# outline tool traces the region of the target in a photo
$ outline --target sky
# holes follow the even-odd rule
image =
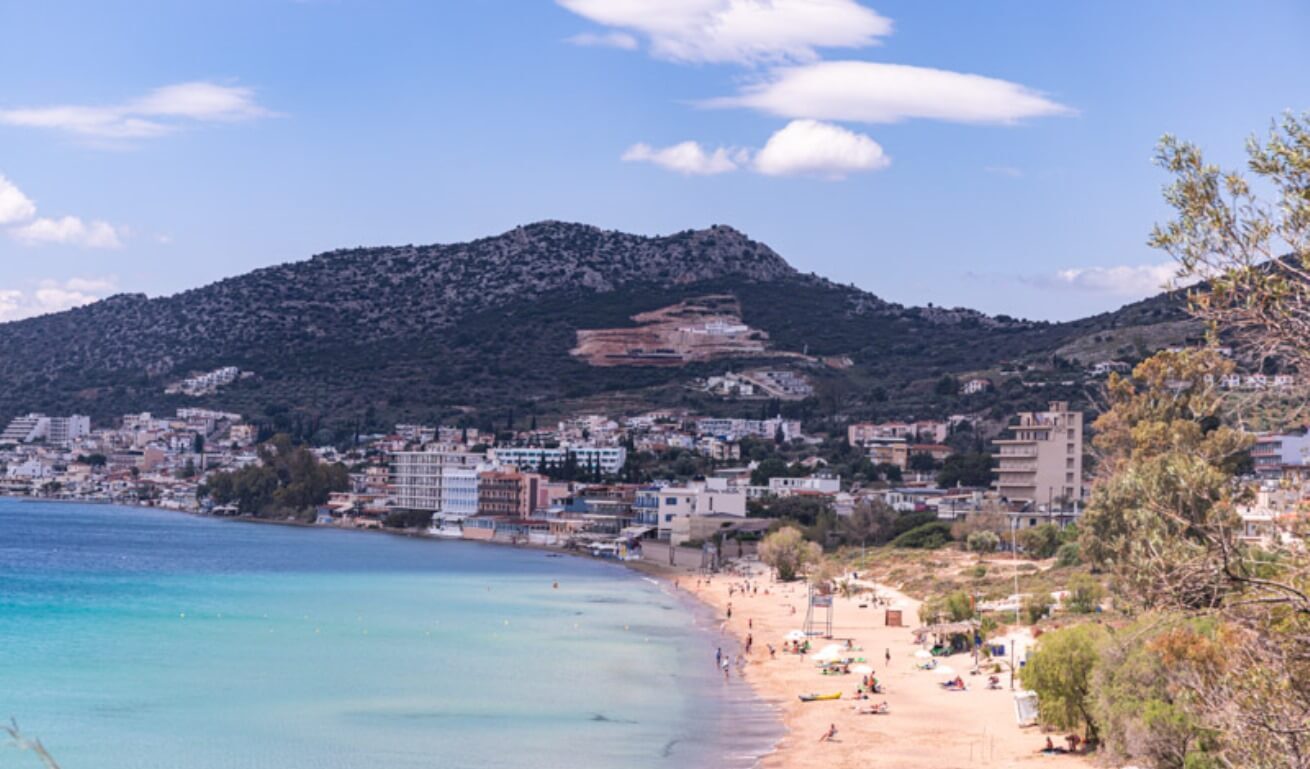
[[[1154,293],[1170,275],[1169,258],[1145,245],[1152,224],[1170,216],[1159,193],[1168,178],[1150,162],[1154,143],[1166,132],[1194,141],[1222,166],[1242,163],[1244,140],[1285,111],[1310,111],[1310,3],[1274,0],[1233,3],[1205,0],[926,3],[919,0],[547,0],[83,2],[0,0],[0,321],[55,311],[121,292],[166,295],[266,266],[344,247],[459,242],[549,218],[650,235],[726,223],[771,246],[796,267],[904,304],[962,306],[1027,318],[1061,320],[1102,312]]]

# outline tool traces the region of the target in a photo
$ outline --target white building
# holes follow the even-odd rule
[[[769,492],[776,496],[787,496],[797,493],[813,493],[835,495],[840,491],[840,478],[832,476],[809,476],[805,477],[774,477],[769,479]]]
[[[1051,402],[1048,412],[1020,413],[1018,423],[1007,428],[1013,437],[994,441],[998,445],[996,490],[1001,496],[1012,501],[1022,501],[1058,508],[1058,501],[1075,502],[1083,499],[1083,414],[1070,410],[1067,402]]]
[[[43,440],[52,445],[65,447],[90,434],[91,427],[90,417],[78,415],[64,417],[49,417],[43,414],[33,413],[13,419],[0,437],[0,443],[30,443]]]
[[[462,468],[474,471],[473,509],[476,513],[476,468],[481,459],[480,455],[459,452],[441,451],[409,451],[392,453],[391,482],[394,505],[397,509],[439,512],[444,512],[443,502],[457,504],[463,509],[467,509],[464,500],[466,476],[450,476],[457,484],[458,492],[453,488],[449,497],[442,496],[447,469]]]
[[[535,472],[539,467],[556,468],[566,464],[568,455],[572,454],[579,469],[587,469],[598,465],[602,473],[609,475],[616,475],[621,471],[626,461],[626,449],[621,447],[562,446],[557,448],[527,447],[492,448],[489,453],[493,460],[502,464],[512,465],[525,472]]]

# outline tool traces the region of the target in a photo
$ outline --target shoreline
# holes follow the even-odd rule
[[[853,656],[867,661],[883,690],[866,701],[852,702],[861,675],[822,676],[811,656],[783,653],[781,640],[787,632],[803,628],[807,586],[805,582],[778,583],[762,564],[748,564],[749,573],[704,575],[666,573],[676,591],[709,606],[722,621],[721,631],[743,641],[749,633],[754,641],[744,676],[762,700],[775,704],[786,731],[773,750],[760,758],[760,769],[861,769],[873,763],[907,769],[967,769],[978,766],[1030,766],[1089,769],[1089,756],[1045,756],[1038,751],[1047,735],[1035,727],[1019,727],[1015,721],[1011,691],[1002,676],[1002,690],[986,689],[986,675],[970,676],[971,658],[964,654],[942,658],[940,671],[919,671],[913,635],[919,602],[881,584],[874,591],[890,605],[879,605],[865,596],[834,599],[832,639],[814,638],[812,651],[850,639],[856,649]],[[938,685],[947,666],[966,680],[967,692],[948,692]],[[802,703],[797,694],[842,692],[840,700]],[[857,714],[855,706],[887,702],[888,715]],[[884,609],[900,608],[903,627],[887,627]],[[838,733],[831,741],[819,739],[831,725]],[[748,580],[754,590],[748,594],[735,590]],[[776,658],[769,653],[767,643],[778,647]]]
[[[129,510],[153,511],[221,522],[382,535],[434,542],[457,542],[517,550],[528,550],[550,555],[575,557],[587,561],[610,564],[655,582],[678,606],[696,632],[705,635],[707,646],[715,644],[715,638],[726,639],[718,642],[730,656],[740,652],[745,641],[736,634],[723,632],[719,608],[695,594],[680,587],[677,580],[694,575],[695,571],[642,560],[629,561],[591,556],[587,551],[547,545],[440,537],[429,535],[420,530],[401,530],[381,528],[353,528],[319,525],[302,521],[259,518],[247,515],[223,516],[158,506],[100,500],[50,499],[20,495],[0,494],[0,498],[22,503],[55,503],[118,507]],[[779,703],[761,690],[746,676],[745,680],[749,688],[749,703],[732,696],[730,691],[722,690],[722,706],[727,709],[744,708],[747,715],[766,715],[771,723],[766,728],[758,722],[751,723],[755,730],[767,732],[767,744],[747,748],[750,768],[762,767],[787,735],[787,726],[780,713]],[[742,735],[723,735],[723,747],[737,747]]]

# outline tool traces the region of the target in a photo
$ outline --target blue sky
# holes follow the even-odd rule
[[[125,290],[161,295],[337,247],[461,241],[542,219],[564,219],[652,235],[725,222],[772,246],[795,266],[906,304],[961,305],[1034,318],[1067,319],[1105,310],[1148,294],[1167,271],[1167,258],[1143,245],[1151,224],[1168,216],[1158,193],[1166,178],[1149,163],[1153,144],[1166,131],[1197,141],[1223,164],[1240,162],[1242,141],[1284,110],[1310,110],[1310,5],[1294,2],[923,3],[840,0],[503,0],[428,2],[0,2],[0,320],[48,311]]]

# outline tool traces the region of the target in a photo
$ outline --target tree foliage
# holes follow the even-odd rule
[[[780,581],[792,581],[807,565],[818,561],[822,555],[822,550],[817,544],[806,541],[801,531],[793,526],[785,526],[763,538],[759,548],[760,560],[774,569]]]
[[[349,483],[348,472],[344,465],[323,463],[305,447],[293,447],[288,436],[280,434],[258,448],[258,463],[230,471],[212,473],[200,489],[200,494],[220,505],[234,504],[243,513],[266,515],[282,513],[304,513],[326,502],[330,492],[347,490]]]
[[[1094,712],[1092,682],[1100,661],[1100,650],[1108,639],[1107,631],[1099,624],[1085,623],[1044,634],[1020,674],[1022,685],[1038,693],[1040,720],[1046,725],[1061,729],[1085,728],[1088,742],[1096,743],[1098,735],[1098,722]]]

